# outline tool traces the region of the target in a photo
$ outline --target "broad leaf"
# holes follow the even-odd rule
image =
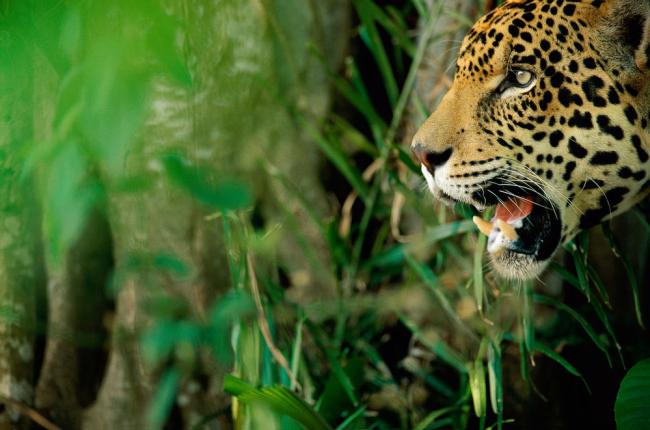
[[[616,399],[615,408],[615,417],[617,426],[617,430],[645,430],[650,429],[650,359],[645,359],[634,366],[627,374],[623,380]]]

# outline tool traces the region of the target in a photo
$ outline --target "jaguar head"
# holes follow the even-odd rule
[[[650,48],[650,2],[631,0],[548,0],[510,0],[475,23],[465,38],[457,60],[454,81],[436,109],[414,136],[411,147],[433,196],[447,203],[462,202],[481,210],[495,206],[492,220],[474,219],[479,229],[489,236],[488,249],[495,271],[506,278],[531,279],[540,274],[561,244],[570,240],[580,231],[627,210],[644,197],[650,189],[649,134],[650,99],[648,59]]]

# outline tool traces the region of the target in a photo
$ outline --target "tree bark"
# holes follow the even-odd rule
[[[32,106],[32,78],[29,74],[18,80],[14,79],[12,69],[32,71],[31,48],[20,39],[17,33],[11,32],[0,37],[0,50],[5,58],[0,59],[0,302],[2,306],[0,310],[0,396],[25,405],[32,405],[34,393],[34,349],[36,322],[36,299],[42,272],[40,255],[38,251],[38,224],[37,209],[30,182],[21,178],[22,168],[21,149],[33,139]],[[26,428],[28,420],[8,404],[0,414],[0,429]],[[5,57],[11,57],[12,61],[6,61]]]
[[[330,67],[336,67],[342,56],[346,39],[348,0],[333,0],[317,6],[306,2],[250,1],[201,2],[186,0],[175,11],[187,24],[183,48],[193,81],[193,88],[185,89],[168,82],[158,82],[152,98],[153,107],[137,150],[130,153],[126,166],[127,175],[145,174],[154,178],[146,195],[123,195],[111,193],[109,204],[117,271],[133,253],[164,252],[177,257],[189,267],[191,275],[181,283],[156,278],[155,283],[189,301],[199,315],[228,286],[228,276],[218,226],[205,220],[207,211],[194,203],[161,173],[160,157],[168,152],[180,151],[193,163],[213,166],[214,177],[243,176],[254,178],[251,184],[269,225],[293,221],[304,227],[308,248],[316,250],[315,261],[330,262],[324,241],[314,221],[307,214],[308,208],[325,217],[329,210],[318,182],[319,154],[314,144],[302,134],[284,105],[298,103],[303,109],[303,115],[322,117],[329,107],[330,92],[325,65],[308,51],[308,40],[323,48]],[[147,299],[146,279],[132,273],[119,292],[114,331],[126,336],[114,336],[108,369],[97,402],[84,418],[84,428],[143,428],[142,405],[149,402],[155,377],[144,365],[135,338],[150,323],[142,306]],[[206,415],[224,407],[229,402],[220,391],[223,370],[206,363],[217,376],[200,395],[187,386],[198,386],[196,382],[186,381],[183,393],[192,392],[192,402],[181,402],[185,425],[190,426]],[[278,253],[289,274],[308,273],[313,284],[325,286],[310,290],[318,293],[335,291],[330,269],[315,272],[299,238],[287,236]],[[294,195],[265,172],[269,167],[282,172],[302,191],[312,207],[302,207]]]

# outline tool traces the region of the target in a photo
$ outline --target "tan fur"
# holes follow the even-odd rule
[[[528,1],[511,0],[477,22],[461,45],[454,82],[436,110],[419,129],[413,140],[413,148],[437,154],[452,149],[449,161],[432,168],[430,187],[435,196],[444,196],[478,206],[482,205],[470,191],[492,169],[497,172],[509,166],[535,171],[534,178],[560,213],[562,224],[562,239],[566,242],[591,221],[585,214],[601,214],[604,220],[628,209],[649,193],[650,187],[642,190],[642,184],[650,179],[650,165],[643,153],[650,153],[650,135],[647,125],[650,113],[650,74],[646,48],[650,42],[650,18],[641,23],[640,47],[626,46],[624,42],[637,36],[628,34],[630,24],[650,16],[650,2],[631,0],[609,0],[596,9],[591,0],[580,3],[564,3],[554,12],[539,12],[547,1],[538,1],[535,13],[524,18]],[[497,269],[507,277],[522,278],[535,276],[546,264],[510,255],[496,262]],[[515,68],[533,72],[538,80],[530,90],[507,89],[513,93],[498,93],[514,64]],[[582,116],[587,123],[584,127],[576,125]],[[544,103],[545,94],[551,92],[552,99]],[[553,134],[562,136],[554,142],[549,138]],[[540,48],[544,43],[551,45],[544,51]],[[558,42],[563,33],[567,41]],[[533,120],[543,116],[542,124]],[[562,57],[552,61],[551,54]],[[567,175],[569,163],[575,164]]]

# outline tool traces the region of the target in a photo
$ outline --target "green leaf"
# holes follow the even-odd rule
[[[361,175],[350,162],[349,158],[333,140],[327,138],[305,118],[299,117],[299,121],[303,128],[309,133],[328,159],[336,166],[339,171],[354,188],[365,203],[369,196],[369,191],[367,186]]]
[[[185,277],[189,275],[191,271],[187,264],[175,256],[170,254],[161,253],[153,256],[153,264],[154,268],[159,269],[170,273],[179,277]]]
[[[564,267],[558,263],[553,260],[549,265],[550,270],[558,274],[564,281],[577,288],[580,288],[578,279],[568,270]]]
[[[622,382],[618,393],[615,405],[615,417],[617,426],[617,430],[645,430],[650,429],[650,359],[646,359],[636,364],[632,369],[630,369]]]
[[[522,324],[524,340],[524,344],[527,351],[532,351],[535,340],[534,310],[534,306],[532,302],[532,295],[533,287],[531,282],[525,282],[523,288],[523,297]]]
[[[455,409],[451,407],[447,407],[442,409],[436,410],[430,413],[420,422],[412,430],[425,430],[429,429],[432,424],[439,418],[445,415],[454,410]]]
[[[431,245],[437,242],[459,235],[474,231],[476,231],[476,227],[471,220],[464,220],[447,223],[430,228],[425,233],[425,237],[424,241],[426,245]],[[363,268],[368,269],[374,267],[383,267],[403,264],[405,260],[405,246],[401,244],[390,248],[383,252],[374,256],[365,262]]]
[[[469,375],[470,387],[473,403],[475,413],[477,417],[483,417],[487,414],[486,402],[486,379],[485,368],[481,360],[477,360],[473,363],[469,363],[467,367]]]
[[[233,324],[239,320],[254,316],[255,306],[251,297],[240,290],[235,290],[228,293],[217,302],[213,307],[209,315],[209,324],[207,330],[207,334],[211,349],[218,360],[227,363],[231,361],[232,348],[230,342],[230,331]]]
[[[321,395],[317,403],[317,411],[327,420],[333,422],[340,419],[346,413],[351,413],[359,407],[356,392],[363,382],[363,370],[364,362],[362,358],[358,357],[347,358],[343,363],[337,363],[342,358],[337,358],[332,352],[332,347],[325,347],[325,351],[332,369],[326,381]]]
[[[623,265],[630,285],[632,290],[636,317],[639,326],[644,329],[644,325],[641,308],[641,304],[638,281],[631,263],[622,252],[619,247],[608,223],[601,224],[603,232],[607,238],[614,254],[614,255],[620,259]]]
[[[357,427],[352,427],[356,425],[363,419],[363,415],[366,411],[366,406],[361,406],[354,412],[343,421],[335,430],[345,430],[349,428],[359,428]]]
[[[233,181],[224,181],[217,184],[212,184],[207,178],[207,174],[195,166],[190,165],[189,163],[179,156],[174,154],[169,154],[163,158],[163,163],[168,174],[171,180],[179,186],[187,191],[202,203],[212,208],[222,211],[229,211],[242,209],[250,205],[252,200],[252,196],[249,188],[244,183]]]
[[[483,262],[483,257],[487,242],[487,236],[479,233],[474,253],[473,269],[474,293],[474,297],[478,310],[481,314],[483,313],[484,295],[484,285]]]
[[[409,255],[406,255],[406,260],[408,264],[416,273],[434,295],[445,312],[461,331],[470,338],[474,338],[475,336],[471,330],[462,320],[458,315],[440,286],[437,278],[434,272],[425,264],[419,262]]]
[[[250,404],[251,403],[260,402],[271,408],[277,413],[291,417],[303,426],[306,430],[332,430],[328,423],[309,405],[284,386],[276,386],[256,388],[236,377],[231,375],[226,375],[224,382],[224,391],[237,397],[241,402]]]
[[[487,354],[488,356],[488,375],[489,381],[490,401],[493,412],[497,415],[498,421],[501,422],[503,418],[503,383],[502,366],[500,346],[496,341],[493,340],[489,342]]]
[[[588,392],[591,393],[590,387],[585,379],[579,371],[565,359],[553,350],[547,346],[536,341],[533,345],[533,350],[540,352],[559,364],[563,367],[570,373],[580,378],[583,382]]]
[[[611,358],[606,346],[594,329],[585,318],[576,311],[567,305],[559,301],[549,297],[536,294],[533,297],[536,302],[555,307],[559,310],[561,310],[567,313],[575,319],[583,328],[594,343],[605,355],[610,366],[612,363]]]
[[[577,287],[582,294],[587,298],[612,340],[616,347],[621,362],[625,367],[620,345],[618,342],[612,326],[609,320],[609,316],[601,304],[599,300],[595,299],[592,295],[588,279],[588,274],[589,270],[583,250],[588,249],[588,234],[582,233],[575,239],[573,244],[570,244],[567,248],[572,255],[578,276],[578,283]],[[579,245],[575,245],[576,241]]]
[[[147,419],[152,429],[162,429],[172,408],[180,382],[181,376],[177,369],[172,368],[165,372],[160,381],[148,411]]]
[[[451,348],[452,347],[443,341],[439,340],[432,341],[418,326],[415,322],[407,318],[405,315],[398,313],[398,315],[403,324],[413,333],[414,337],[433,352],[434,352],[439,359],[455,368],[459,373],[466,374],[467,372],[467,366],[464,362],[461,354]]]
[[[578,287],[585,295],[591,302],[591,293],[588,278],[588,273],[586,262],[586,256],[583,251],[584,250],[588,249],[588,235],[582,232],[574,241],[573,247],[568,249],[572,255],[576,270],[578,279]]]
[[[358,0],[353,3],[361,20],[361,25],[359,28],[359,34],[374,57],[383,79],[384,86],[392,107],[397,101],[399,90],[385,49],[376,26],[376,20],[382,18],[376,14],[380,9],[375,6],[368,0]]]
[[[97,206],[104,194],[104,190],[101,183],[87,174],[89,161],[83,153],[77,141],[71,140],[60,143],[58,150],[50,160],[44,169],[45,173],[44,196],[45,231],[51,256],[55,264],[60,263],[60,258],[77,239],[82,232],[93,208]]]
[[[143,335],[141,340],[143,355],[147,363],[156,363],[169,357],[173,351],[176,341],[176,325],[173,321],[163,320],[159,320],[155,326],[151,328]]]

